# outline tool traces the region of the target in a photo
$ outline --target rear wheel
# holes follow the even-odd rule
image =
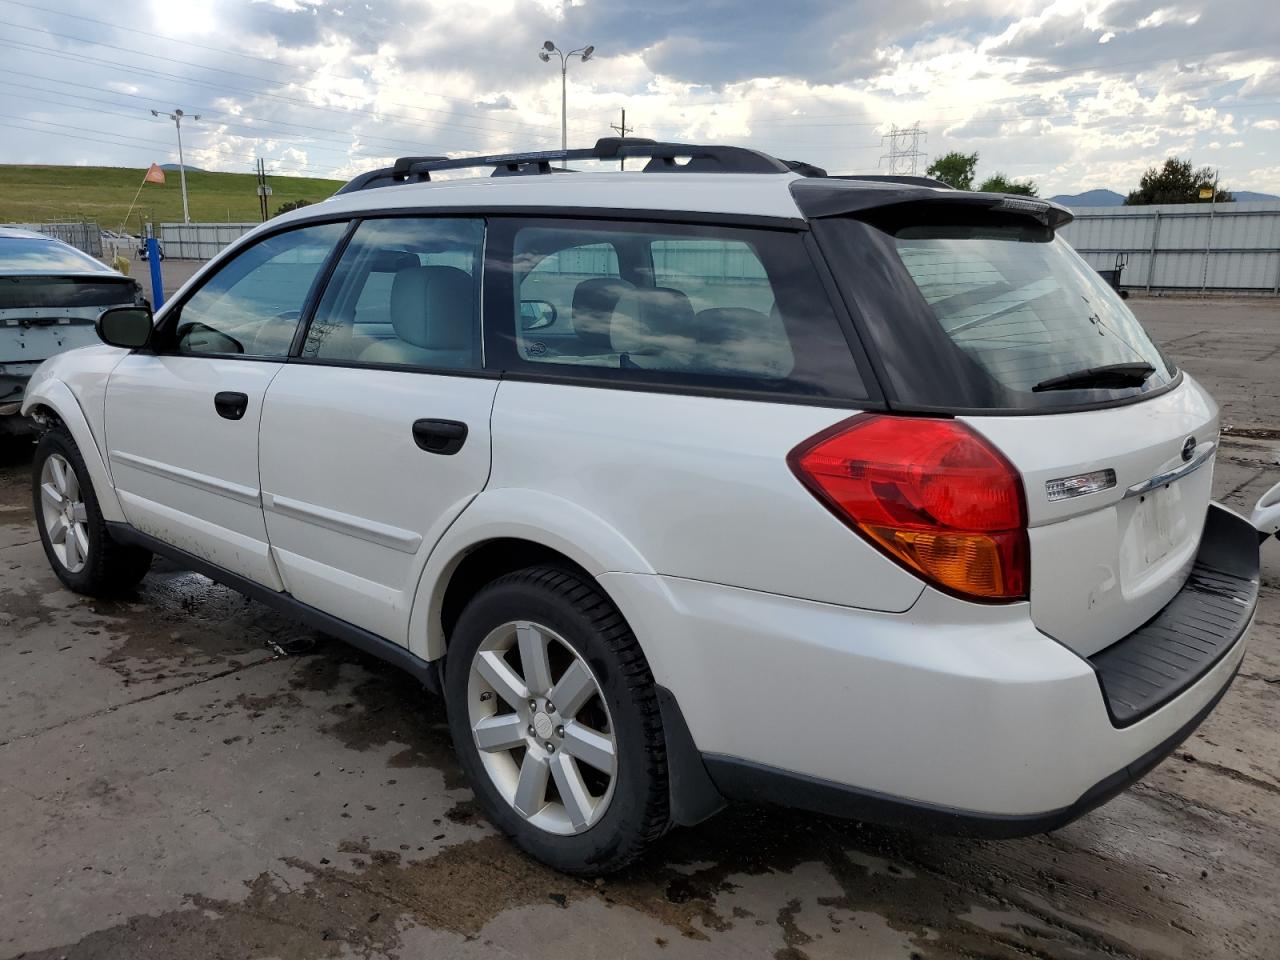
[[[126,592],[135,586],[150,566],[151,554],[140,548],[118,544],[110,537],[80,451],[67,431],[58,427],[46,432],[38,441],[33,467],[33,505],[41,541],[54,572],[65,585],[76,592],[96,596],[107,596]]]
[[[605,873],[625,866],[668,827],[668,809],[665,747],[654,683],[646,661],[623,618],[592,583],[569,571],[540,566],[510,574],[482,589],[465,608],[451,638],[446,676],[449,721],[456,751],[486,814],[525,851],[556,869],[572,873]]]

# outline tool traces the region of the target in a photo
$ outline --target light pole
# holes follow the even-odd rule
[[[565,53],[557,48],[553,41],[547,40],[538,54],[540,59],[545,62],[550,62],[552,52],[557,54],[561,60],[562,82],[562,150],[567,150],[567,63],[570,58],[578,56],[582,62],[588,61],[594,53],[594,46],[591,45]]]
[[[181,136],[181,121],[185,117],[190,120],[198,121],[201,119],[200,115],[187,116],[182,109],[176,107],[174,112],[167,115],[176,125],[178,142],[180,177],[183,207],[184,223],[190,223],[184,161]],[[162,117],[162,113],[152,108],[151,112],[154,117]]]

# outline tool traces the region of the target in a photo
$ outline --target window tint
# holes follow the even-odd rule
[[[577,222],[571,225],[526,225],[515,228],[512,240],[513,314],[517,360],[535,369],[553,368],[596,377],[861,398],[864,394],[853,357],[799,235],[793,233],[679,225],[660,226]],[[549,303],[557,319],[553,325],[538,322],[548,311],[530,304]]]
[[[344,252],[307,333],[302,353],[307,358],[440,368],[471,368],[480,366],[479,311],[479,279],[485,226],[482,220],[435,218],[391,218],[361,222]]]
[[[175,334],[178,352],[194,354],[239,354],[261,357],[286,357],[308,294],[332,248],[347,227],[343,222],[310,226],[274,235],[244,250],[222,266],[180,307]]]
[[[1116,293],[1061,239],[1053,239],[1047,231],[1015,227],[915,226],[902,229],[894,236],[898,253],[946,336],[1005,389],[1027,393],[1054,377],[1115,364],[1149,363],[1154,371],[1148,388],[1168,382],[1172,373],[1140,324]]]

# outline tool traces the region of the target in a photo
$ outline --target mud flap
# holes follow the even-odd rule
[[[671,820],[681,826],[692,826],[705,820],[725,807],[726,801],[712,782],[674,695],[665,687],[658,685],[657,691],[667,752]]]

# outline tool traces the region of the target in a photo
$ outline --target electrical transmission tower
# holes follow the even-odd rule
[[[880,156],[879,167],[886,168],[889,175],[917,175],[918,165],[927,156],[920,147],[927,136],[916,121],[911,127],[900,127],[894,124],[890,132],[882,136],[882,145],[887,151]]]

